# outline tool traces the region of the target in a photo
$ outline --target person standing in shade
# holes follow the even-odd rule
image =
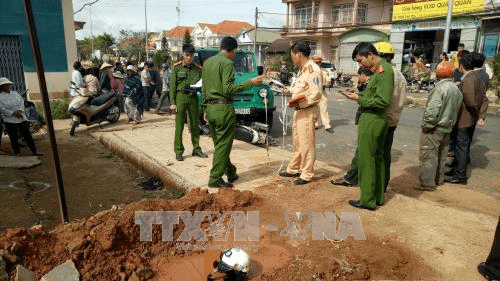
[[[124,80],[124,87],[123,94],[125,98],[124,105],[124,110],[128,117],[128,122],[134,122],[134,124],[138,124],[141,121],[144,110],[144,106],[145,102],[144,97],[142,83],[137,73],[137,69],[133,65],[129,65],[127,68],[127,75]]]
[[[182,135],[184,128],[184,122],[187,116],[189,116],[191,135],[191,139],[193,147],[192,155],[203,158],[208,158],[199,145],[200,131],[199,126],[200,116],[198,100],[197,94],[186,90],[190,85],[194,84],[200,80],[202,76],[202,70],[201,66],[193,64],[193,59],[195,51],[195,47],[191,44],[184,44],[182,49],[183,53],[183,60],[174,64],[171,75],[170,88],[170,108],[172,112],[176,112],[176,117],[175,119],[176,125],[174,147],[177,161],[183,161],[184,147],[182,141]]]
[[[488,107],[488,99],[485,98],[487,87],[478,75],[478,72],[474,72],[474,63],[472,54],[468,54],[460,56],[460,70],[462,74],[462,82],[458,85],[463,97],[463,103],[458,115],[458,120],[455,127],[456,133],[453,137],[454,161],[451,171],[448,173],[449,177],[444,181],[455,184],[467,184],[467,168],[470,161],[470,148],[476,126],[482,111],[486,112]]]
[[[312,181],[314,174],[314,163],[316,159],[315,124],[318,119],[319,115],[318,105],[321,99],[323,90],[323,78],[320,67],[309,58],[311,51],[310,46],[305,42],[299,41],[292,45],[290,52],[293,63],[299,70],[296,81],[289,87],[285,87],[285,92],[291,93],[293,99],[304,95],[305,98],[301,101],[289,103],[288,107],[295,108],[293,120],[293,147],[294,155],[286,170],[278,174],[283,177],[299,177],[294,182],[295,185],[303,185]]]
[[[385,180],[385,163],[383,155],[388,126],[388,117],[386,112],[390,105],[394,88],[394,72],[391,65],[379,56],[377,49],[370,42],[362,42],[357,45],[352,54],[352,59],[360,64],[362,67],[369,68],[373,74],[370,79],[364,93],[361,97],[357,93],[349,92],[345,94],[347,98],[357,101],[361,108],[361,115],[358,126],[358,150],[359,154],[358,169],[359,184],[361,189],[361,196],[360,200],[349,200],[349,204],[357,208],[375,210],[376,206],[384,205]]]
[[[235,68],[232,61],[236,54],[238,45],[237,40],[233,37],[224,37],[221,42],[221,50],[218,54],[207,59],[204,63],[202,74],[202,85],[203,101],[202,105],[205,111],[205,119],[208,123],[211,131],[215,149],[213,160],[213,166],[210,172],[209,187],[224,188],[229,188],[233,186],[233,182],[238,179],[236,168],[230,161],[230,154],[235,133],[236,119],[235,110],[232,105],[233,98],[237,93],[250,89],[252,85],[257,86],[262,83],[262,76],[256,77],[239,84],[234,83]],[[222,178],[223,174],[227,175],[228,182],[225,182]]]
[[[6,130],[10,140],[13,155],[20,155],[20,146],[18,140],[18,132],[20,132],[33,154],[39,156],[44,154],[37,153],[37,149],[32,137],[24,110],[24,101],[21,95],[15,91],[11,90],[12,82],[5,77],[0,77],[0,115],[4,122]]]
[[[328,112],[328,100],[326,90],[330,82],[327,71],[323,70],[321,70],[322,75],[322,86],[323,84],[322,96],[319,105],[320,115],[324,128],[325,126],[325,131],[329,133],[334,133],[334,131],[332,127],[331,128],[330,120]],[[320,68],[321,69],[321,65],[322,59],[318,56],[314,56],[312,59]],[[315,125],[316,128],[319,128],[319,118]]]
[[[394,89],[392,94],[390,106],[387,110],[388,122],[388,128],[386,138],[384,144],[385,181],[384,190],[386,192],[390,179],[391,153],[394,136],[403,109],[406,96],[406,80],[403,74],[393,65],[394,77]],[[351,169],[343,176],[345,177],[336,180],[332,180],[331,183],[335,185],[350,186],[357,184],[357,161],[358,152],[357,150],[351,165]],[[387,42],[380,42],[375,44],[377,51],[382,58],[386,60],[386,62],[391,63],[395,53],[391,44]]]
[[[159,99],[158,104],[156,110],[157,114],[159,114],[162,106],[165,100],[166,99],[167,99],[167,103],[169,102],[169,98],[170,90],[169,92],[170,82],[170,78],[171,74],[170,71],[169,66],[166,62],[161,65],[161,74],[160,72],[162,79],[162,93]]]
[[[144,67],[142,71],[141,72],[141,80],[143,88],[143,92],[145,101],[145,105],[144,110],[148,112],[150,111],[150,104],[152,96],[152,93],[150,92],[151,88],[151,75],[149,71],[150,70],[149,65],[148,63],[144,63],[143,66]]]
[[[351,187],[357,185],[358,185],[358,163],[359,153],[357,147],[353,159],[352,158],[350,169],[344,173],[343,177],[336,179],[329,180],[332,185],[338,185],[347,187]],[[362,96],[364,91],[365,91],[370,78],[372,74],[371,70],[367,68],[361,67],[358,70],[358,84],[357,89],[359,93],[359,96]],[[359,119],[361,115],[361,107],[358,107],[355,118],[355,125],[359,125]]]
[[[436,186],[444,184],[444,172],[449,142],[449,136],[456,122],[458,113],[462,104],[462,94],[451,78],[453,73],[454,66],[452,62],[444,61],[437,66],[436,71],[436,76],[439,81],[428,97],[428,101],[424,110],[420,143],[420,150],[419,154],[420,166],[420,185],[416,189],[428,191],[436,190]]]

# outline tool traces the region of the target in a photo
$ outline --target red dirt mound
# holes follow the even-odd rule
[[[236,210],[251,205],[256,199],[252,193],[233,190],[221,190],[215,194],[209,194],[207,190],[194,189],[180,200],[166,200],[160,199],[144,200],[101,212],[84,220],[65,225],[61,225],[49,232],[40,227],[36,227],[29,229],[8,229],[0,238],[0,254],[11,257],[7,268],[13,277],[15,264],[22,264],[29,269],[35,272],[37,280],[47,273],[53,268],[69,259],[73,259],[81,275],[83,280],[121,280],[121,277],[135,275],[141,280],[151,279],[153,274],[149,268],[152,258],[160,255],[175,256],[183,255],[185,251],[178,250],[174,243],[184,229],[183,223],[174,225],[174,242],[161,241],[161,225],[153,225],[153,242],[140,241],[140,227],[135,224],[135,211],[221,211]],[[193,238],[191,244],[198,244]]]

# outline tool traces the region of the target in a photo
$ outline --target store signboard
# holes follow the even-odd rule
[[[409,23],[401,23],[393,24],[391,28],[391,32],[402,32],[421,31],[440,30],[444,30],[446,27],[446,22],[443,18],[443,20],[431,20],[419,22]],[[451,29],[476,29],[480,28],[480,21],[470,17],[463,18],[457,19],[452,21],[451,25]]]
[[[441,17],[446,16],[448,9],[448,0],[393,0],[393,21],[400,21]],[[484,0],[453,0],[453,15],[457,15],[480,11],[484,10],[485,2]]]

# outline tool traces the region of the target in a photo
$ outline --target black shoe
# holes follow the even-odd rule
[[[279,176],[284,177],[299,177],[300,175],[299,173],[293,174],[291,174],[285,171],[283,171],[279,173]]]
[[[196,156],[202,158],[208,158],[208,155],[203,153],[202,151],[197,151],[199,152],[194,152],[193,151],[192,156]]]
[[[477,269],[478,271],[485,279],[490,280],[499,280],[500,278],[500,276],[496,275],[493,271],[492,273],[490,269],[484,262],[482,262],[478,265]]]
[[[449,178],[446,178],[445,181],[446,182],[453,184],[456,184],[467,185],[467,179],[461,179],[453,177]]]
[[[176,155],[176,160],[179,161],[184,161],[184,159],[182,155]]]
[[[234,184],[226,182],[223,180],[222,180],[217,184],[213,185],[209,184],[208,186],[214,188],[232,188]]]
[[[334,133],[334,129],[333,128],[329,128],[324,130],[329,133]]]
[[[449,171],[444,173],[445,176],[452,177],[454,176],[454,174],[453,170],[451,170]]]
[[[361,209],[366,209],[372,211],[376,210],[374,209],[376,208],[371,208],[365,207],[361,204],[360,200],[349,200],[348,202],[351,206]]]
[[[353,185],[353,184],[349,182],[342,177],[343,178],[336,179],[336,180],[334,179],[329,182],[333,184],[334,185],[338,185],[348,187],[352,187]]]
[[[293,184],[298,185],[304,185],[312,181],[307,181],[301,178],[299,178],[293,182],[295,183]]]
[[[239,176],[237,175],[234,176],[236,177],[230,178],[228,176],[228,182],[231,183],[232,183],[239,179]]]

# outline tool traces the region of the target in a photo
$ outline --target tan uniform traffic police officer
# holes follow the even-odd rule
[[[327,71],[326,71],[322,69],[321,71],[323,80],[322,83],[323,86],[322,95],[319,105],[319,110],[321,119],[326,131],[330,133],[334,133],[334,131],[330,124],[330,120],[328,112],[328,100],[326,92],[326,87],[328,87],[330,80]],[[318,56],[314,56],[312,59],[317,65],[321,67],[322,58]],[[316,128],[319,128],[319,118],[315,125]]]
[[[310,182],[314,176],[315,148],[315,124],[319,114],[317,105],[320,101],[323,88],[322,83],[323,79],[319,66],[312,61],[309,57],[311,51],[309,46],[306,42],[298,41],[291,48],[291,56],[294,64],[299,70],[296,82],[284,90],[292,93],[292,100],[304,94],[305,98],[301,101],[288,105],[296,109],[293,120],[293,134],[294,156],[288,166],[286,171],[280,172],[280,176],[287,177],[300,177],[293,183],[297,185],[302,185]]]
[[[175,64],[172,70],[170,84],[170,98],[171,104],[170,108],[172,112],[177,112],[175,120],[176,124],[174,147],[176,155],[176,160],[183,161],[184,145],[183,147],[182,136],[186,115],[190,116],[189,117],[193,150],[192,155],[204,158],[209,157],[203,153],[199,145],[200,131],[199,127],[200,115],[198,99],[197,94],[185,90],[191,85],[201,80],[202,72],[201,66],[193,64],[193,56],[196,48],[191,44],[185,44],[183,47],[183,61]]]
[[[252,85],[260,85],[262,82],[262,77],[256,77],[239,84],[234,83],[235,68],[232,60],[236,53],[238,44],[235,38],[231,37],[225,37],[221,42],[221,51],[216,55],[206,60],[203,67],[202,91],[203,95],[203,107],[205,110],[205,119],[209,124],[215,149],[214,153],[213,164],[208,185],[209,187],[224,188],[233,187],[232,183],[239,178],[236,172],[236,167],[230,162],[230,154],[235,133],[236,119],[235,110],[232,105],[233,97],[239,92],[250,89]],[[222,178],[225,173],[229,182],[225,182]]]

